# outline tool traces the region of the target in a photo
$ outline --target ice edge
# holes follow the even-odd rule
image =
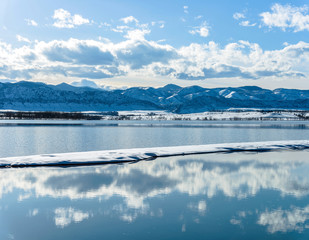
[[[309,148],[309,140],[303,140],[299,141],[279,141],[257,142],[233,143],[198,145],[185,146],[165,147],[143,148],[111,150],[82,152],[65,153],[53,154],[47,154],[27,156],[0,158],[0,168],[9,167],[24,167],[47,166],[63,166],[86,165],[90,165],[112,163],[121,163],[153,159],[159,157],[163,157],[198,154],[219,153],[227,153],[248,151],[253,152],[284,150],[301,150]]]

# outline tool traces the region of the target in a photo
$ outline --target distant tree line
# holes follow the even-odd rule
[[[20,111],[16,112],[1,112],[0,114],[0,118],[5,119],[62,119],[81,120],[100,120],[101,116],[83,113],[77,112],[61,112],[47,111],[33,112]]]

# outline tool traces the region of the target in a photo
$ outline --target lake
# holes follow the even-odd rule
[[[0,239],[38,240],[49,239],[193,239],[309,239],[309,151],[291,151],[252,153],[214,154],[161,158],[150,161],[143,161],[132,163],[77,167],[46,167],[13,169],[7,168],[0,170]],[[1,121],[0,126],[1,146],[0,157],[47,153],[144,147],[171,146],[231,142],[309,139],[309,123],[305,122],[157,122],[48,121]]]
[[[303,140],[308,139],[309,133],[309,122],[302,121],[290,122],[275,121],[269,122],[239,121],[227,122],[221,121],[152,121],[46,121],[7,121],[0,121],[0,157],[18,156],[40,154],[86,151],[120,149],[127,148],[150,147],[208,144],[215,143],[242,142],[292,140]]]

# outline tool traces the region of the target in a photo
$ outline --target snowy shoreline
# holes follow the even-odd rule
[[[309,140],[299,140],[297,141],[277,141],[257,142],[235,143],[214,144],[202,145],[182,146],[166,147],[144,148],[109,150],[100,151],[80,152],[50,154],[46,154],[27,156],[0,158],[0,168],[13,167],[25,167],[48,166],[68,166],[91,165],[111,163],[120,163],[154,159],[158,157],[166,157],[184,155],[219,153],[246,152],[259,152],[285,150],[301,150],[309,148]]]
[[[183,114],[175,113],[162,110],[143,110],[121,111],[93,111],[71,112],[31,111],[24,111],[10,110],[0,110],[0,120],[120,120],[149,121],[199,121],[203,122],[222,121],[309,121],[309,111],[305,110],[280,110],[270,109],[266,110],[260,109],[232,109]]]

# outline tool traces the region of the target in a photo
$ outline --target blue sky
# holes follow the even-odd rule
[[[52,84],[78,82],[86,79],[94,82],[98,85],[117,87],[128,86],[160,86],[171,83],[183,86],[196,85],[211,87],[254,85],[272,89],[281,87],[309,89],[309,6],[307,1],[236,1],[220,0],[214,1],[180,0],[132,1],[116,0],[112,1],[96,0],[81,1],[57,0],[51,1],[27,0],[0,0],[0,81],[40,81]]]

